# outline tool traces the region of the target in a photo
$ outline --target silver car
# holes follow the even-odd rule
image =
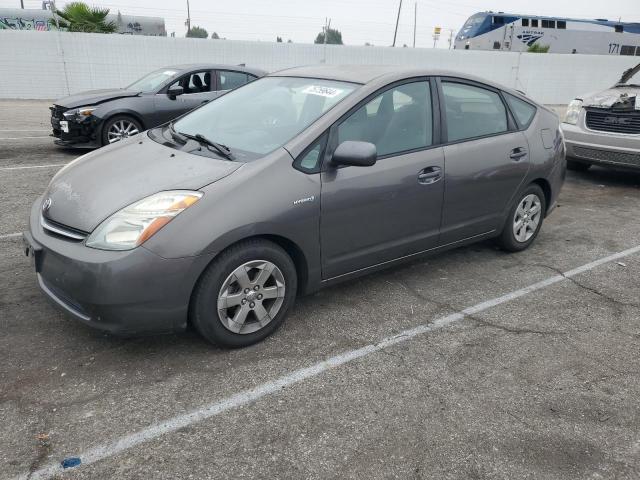
[[[38,283],[47,297],[72,316],[89,325],[112,332],[140,333],[182,330],[191,322],[206,339],[224,346],[244,346],[263,339],[281,325],[296,296],[405,261],[494,237],[506,251],[521,251],[533,244],[545,217],[554,207],[565,176],[565,149],[557,115],[518,92],[464,75],[428,70],[365,66],[299,67],[271,74],[226,94],[175,121],[85,155],[59,171],[31,211],[29,231],[24,233],[27,254],[33,257]]]
[[[627,70],[616,85],[609,89],[575,98],[569,105],[562,127],[564,132],[567,149],[567,165],[570,170],[586,171],[593,164],[636,169],[640,169],[640,63],[634,68]]]

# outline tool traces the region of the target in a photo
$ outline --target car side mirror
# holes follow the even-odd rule
[[[181,86],[174,86],[170,88],[169,88],[167,92],[167,94],[171,99],[175,99],[178,96],[183,94],[185,89]]]
[[[362,166],[362,167],[375,165],[377,158],[377,147],[372,143],[360,141],[344,141],[337,147],[332,156],[331,163],[335,165]]]

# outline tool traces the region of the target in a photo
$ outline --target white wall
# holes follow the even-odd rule
[[[271,71],[293,66],[319,63],[344,64],[397,64],[449,70],[477,75],[524,91],[539,102],[547,104],[567,104],[575,95],[605,88],[613,84],[625,69],[636,64],[640,59],[636,57],[543,54],[378,47],[342,46],[152,37],[56,32],[37,32],[1,30],[0,35],[0,98],[17,98],[50,99],[89,89],[123,87],[154,69],[169,65],[198,62],[237,64],[241,63]]]

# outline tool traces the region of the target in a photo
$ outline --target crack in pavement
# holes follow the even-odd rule
[[[640,308],[640,304],[632,302],[626,302],[615,298],[598,290],[597,288],[591,287],[580,282],[574,278],[566,276],[564,272],[559,269],[555,267],[539,263],[534,264],[529,264],[526,266],[532,266],[546,268],[560,275],[564,278],[568,280],[575,285],[596,295],[614,304],[621,306],[625,306],[635,308]]]
[[[477,326],[484,326],[493,328],[517,335],[524,334],[546,335],[550,336],[557,335],[568,335],[568,332],[557,331],[553,330],[538,330],[526,328],[520,328],[510,327],[503,325],[498,324],[484,319],[479,318],[476,316],[468,315],[466,316],[481,325]]]
[[[479,327],[481,326],[493,328],[509,333],[518,335],[523,334],[548,335],[565,335],[568,333],[566,332],[551,330],[546,331],[526,328],[511,327],[488,321],[473,314],[465,313],[465,317],[477,323]],[[406,282],[401,280],[396,280],[397,283],[408,291],[416,298],[424,302],[422,306],[425,306],[430,303],[444,309],[448,312],[454,312],[459,310],[448,304],[449,303],[437,301],[431,298],[427,298],[410,285],[406,284]]]

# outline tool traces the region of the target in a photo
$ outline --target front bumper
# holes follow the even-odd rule
[[[640,169],[640,135],[621,135],[587,130],[579,126],[563,123],[562,128],[564,133],[567,150],[567,157],[586,163]]]
[[[73,241],[45,232],[40,223],[40,199],[32,207],[29,231],[24,233],[25,251],[35,256],[35,268],[39,287],[51,302],[74,318],[94,328],[118,334],[141,334],[171,332],[183,330],[187,324],[189,300],[197,279],[214,255],[207,255],[173,259],[165,259],[142,247],[127,251],[104,251],[86,247],[83,242]]]
[[[55,106],[51,108],[51,120],[52,132],[51,136],[54,137],[54,143],[60,146],[72,148],[99,148],[101,145],[101,121],[97,118],[92,116],[79,123],[74,120],[69,120],[64,117],[64,110],[60,107]]]

